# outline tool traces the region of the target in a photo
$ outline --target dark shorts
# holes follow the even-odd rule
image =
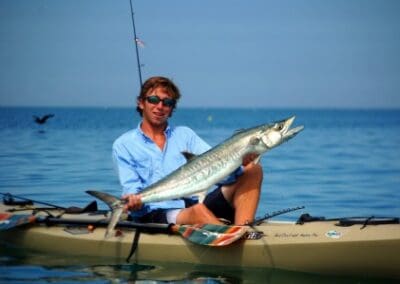
[[[234,209],[224,197],[221,191],[221,188],[219,187],[207,195],[204,201],[204,203],[211,212],[218,218],[222,218],[234,223],[234,213],[235,213]],[[166,214],[167,210],[163,209],[158,209],[160,210],[155,210],[139,218],[138,222],[149,223],[168,223],[167,221]],[[196,204],[198,202],[194,202],[190,199],[184,199],[186,208],[190,207]]]
[[[234,219],[235,211],[234,209],[227,200],[226,200],[221,191],[221,187],[218,188],[207,195],[204,201],[204,203],[213,214],[218,218],[222,218],[234,223]]]

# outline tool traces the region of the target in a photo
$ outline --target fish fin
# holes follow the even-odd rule
[[[196,196],[198,197],[198,201],[199,203],[203,203],[204,199],[205,200],[207,192],[207,189],[206,191],[202,191],[195,195]]]
[[[242,128],[240,129],[238,129],[234,131],[233,135],[235,135],[243,132],[247,129]]]
[[[110,237],[112,232],[119,221],[121,216],[123,212],[123,206],[119,206],[113,209],[112,212],[108,226],[105,234],[105,238],[106,238]]]
[[[107,204],[111,209],[111,215],[109,223],[105,234],[105,238],[108,238],[111,234],[117,224],[118,223],[123,212],[123,201],[120,199],[107,193],[103,192],[89,190],[85,192],[101,200]]]
[[[187,162],[188,162],[194,159],[195,157],[196,159],[196,155],[190,152],[184,151],[181,152],[184,157],[186,158]]]
[[[258,157],[254,159],[253,162],[254,164],[258,164],[261,158],[261,155],[258,155],[260,156],[256,156]]]
[[[107,193],[98,191],[89,190],[85,192],[101,200],[105,203],[112,209],[114,209],[115,204],[117,204],[122,201],[121,200],[121,199]]]

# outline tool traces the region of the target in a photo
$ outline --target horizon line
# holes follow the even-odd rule
[[[350,106],[268,106],[270,107],[264,106],[253,107],[249,106],[181,106],[176,108],[175,112],[180,109],[221,109],[254,110],[262,109],[275,110],[285,110],[289,109],[304,110],[400,110],[400,106],[374,107],[362,106],[358,107]],[[18,105],[0,105],[0,108],[27,108],[38,109],[42,108],[49,109],[70,109],[72,108],[83,109],[131,109],[136,111],[136,106],[84,106],[86,105],[78,106],[40,106]]]

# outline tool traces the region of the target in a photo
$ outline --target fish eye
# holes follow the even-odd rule
[[[283,129],[283,124],[277,124],[276,127],[278,131],[279,129],[279,131]]]

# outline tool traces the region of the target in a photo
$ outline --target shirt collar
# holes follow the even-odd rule
[[[137,129],[138,132],[145,141],[152,141],[143,131],[141,128],[142,121],[141,120],[138,124]],[[164,132],[167,138],[169,138],[170,137],[172,133],[172,129],[173,129],[168,123],[167,126]]]

